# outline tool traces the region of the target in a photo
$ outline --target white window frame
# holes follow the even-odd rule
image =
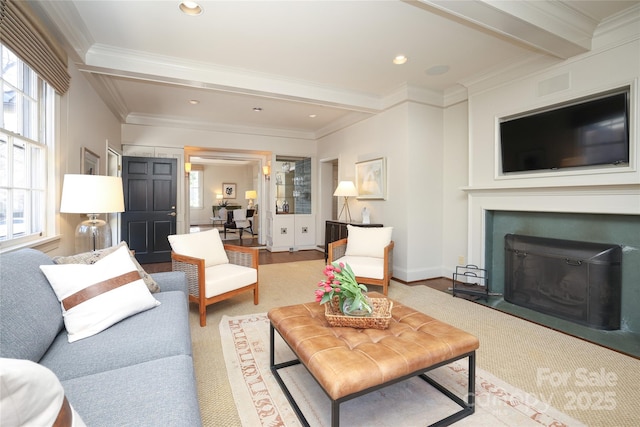
[[[204,182],[204,170],[200,168],[193,168],[189,174],[189,203],[190,209],[204,209],[204,188],[203,190]],[[197,193],[197,200],[191,195],[195,192]],[[192,184],[192,180],[196,182],[195,185]]]
[[[0,109],[0,132],[7,141],[7,150],[5,154],[5,163],[0,171],[0,191],[7,192],[6,205],[0,205],[1,215],[5,225],[0,242],[0,252],[22,247],[33,246],[35,242],[41,242],[54,234],[55,202],[53,187],[55,183],[52,166],[55,155],[55,123],[58,98],[53,88],[39,76],[36,77],[37,99],[33,99],[9,82],[0,73],[0,91],[4,95],[5,88],[9,87],[25,98],[36,102],[34,118],[35,134],[26,137],[22,135],[21,126],[25,124],[24,111],[18,100],[16,103],[16,114],[21,117],[14,118],[19,124],[17,129],[8,130],[5,121],[5,108],[4,101]],[[8,221],[9,216],[16,212],[12,205],[16,192],[24,192],[23,226],[17,231],[14,226],[15,221]],[[25,146],[24,168],[24,184],[13,180],[16,163],[13,158],[13,146]],[[20,59],[16,58],[18,70],[30,67]],[[0,49],[12,52],[5,46],[0,44]],[[32,153],[37,153],[40,159],[33,158]]]

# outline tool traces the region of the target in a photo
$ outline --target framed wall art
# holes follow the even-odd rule
[[[99,175],[99,163],[100,157],[88,149],[82,146],[81,153],[82,174],[93,175]]]
[[[223,198],[226,199],[236,199],[237,195],[236,183],[223,183],[222,186]]]
[[[386,165],[385,158],[379,158],[377,159],[369,160],[356,163],[356,185],[358,192],[357,199],[386,199]]]

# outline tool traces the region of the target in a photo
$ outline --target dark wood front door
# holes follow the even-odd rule
[[[125,212],[121,215],[122,223],[121,236],[135,252],[136,259],[141,263],[169,262],[171,251],[167,236],[176,233],[177,163],[176,159],[163,158],[123,157],[123,180],[125,204]]]

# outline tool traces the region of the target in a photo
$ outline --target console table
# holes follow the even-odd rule
[[[347,225],[350,225],[362,227],[382,227],[384,224],[367,224],[351,222],[347,222],[335,221],[331,220],[326,222],[325,233],[325,243],[324,247],[325,257],[325,264],[328,259],[328,247],[329,243],[348,237]]]

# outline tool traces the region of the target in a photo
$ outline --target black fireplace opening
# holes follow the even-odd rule
[[[621,277],[622,246],[614,244],[574,241],[513,234],[506,234],[505,239],[505,282],[504,299],[508,302],[560,318],[597,329],[608,330],[620,329],[621,295]]]

